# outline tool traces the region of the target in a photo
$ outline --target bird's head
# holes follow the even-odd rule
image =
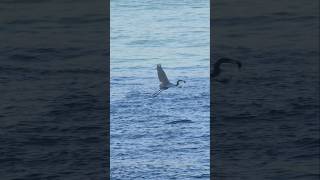
[[[181,82],[186,83],[186,81],[182,80],[178,80],[176,85],[177,87],[180,83]]]

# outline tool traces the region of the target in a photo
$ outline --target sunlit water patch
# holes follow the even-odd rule
[[[209,146],[210,142],[209,123],[210,98],[209,65],[209,1],[205,0],[197,1],[156,1],[144,0],[134,1],[120,0],[111,2],[111,130],[111,179],[209,179]],[[151,95],[158,90],[159,85],[156,68],[160,62],[168,76],[169,80],[174,83],[180,78],[187,82],[180,88],[171,88],[161,93],[156,98]]]

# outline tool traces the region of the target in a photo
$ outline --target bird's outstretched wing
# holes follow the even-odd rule
[[[169,81],[166,75],[161,66],[161,64],[159,64],[157,65],[157,69],[158,77],[160,82],[165,84],[168,83],[169,83]]]

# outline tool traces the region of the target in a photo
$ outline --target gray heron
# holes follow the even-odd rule
[[[171,87],[179,86],[180,81],[181,82],[186,83],[186,81],[182,80],[177,80],[176,84],[171,83],[168,79],[165,72],[164,71],[161,66],[161,64],[157,64],[157,72],[160,83],[159,87],[159,91],[157,91],[157,92],[153,94],[153,97],[157,96],[158,94],[167,89]]]

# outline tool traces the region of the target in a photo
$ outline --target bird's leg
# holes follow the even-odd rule
[[[162,91],[160,90],[158,91],[151,96],[155,97]]]
[[[154,97],[158,95],[158,93],[159,95],[162,90],[160,88],[159,91],[158,91],[152,95]]]

